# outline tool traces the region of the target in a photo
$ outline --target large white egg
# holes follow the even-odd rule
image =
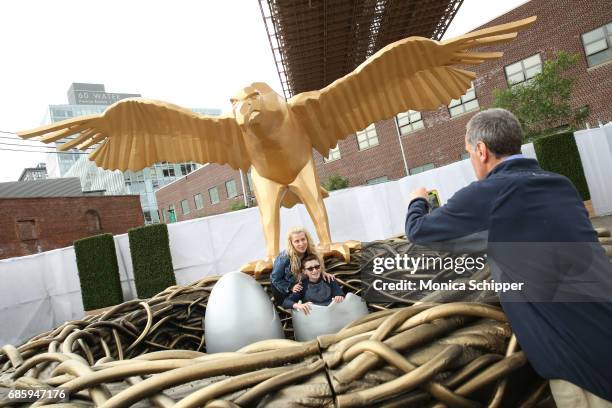
[[[208,300],[204,322],[206,347],[207,353],[228,352],[235,351],[254,342],[269,339],[283,339],[284,335],[279,317],[270,299],[260,284],[250,276],[241,272],[230,272],[221,277],[214,286]]]
[[[311,311],[307,316],[302,312],[297,310],[293,310],[292,318],[296,341],[307,341],[315,338],[320,335],[335,333],[349,323],[369,313],[366,303],[362,298],[349,292],[341,303],[332,302],[327,306],[311,305]]]

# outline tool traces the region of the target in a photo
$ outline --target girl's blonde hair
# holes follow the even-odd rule
[[[307,230],[303,227],[294,227],[288,230],[287,236],[287,240],[286,251],[290,261],[292,274],[296,277],[301,273],[301,257],[299,253],[294,249],[292,242],[292,235],[304,233],[308,242],[308,246],[306,250],[306,254],[312,254],[318,257],[321,264],[323,264],[320,256],[315,248],[313,239]]]

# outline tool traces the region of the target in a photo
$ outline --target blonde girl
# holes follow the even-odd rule
[[[302,227],[294,227],[289,230],[287,236],[286,250],[282,251],[275,259],[271,275],[272,289],[275,300],[280,305],[288,294],[298,292],[302,290],[301,279],[302,259],[308,255],[314,255],[318,257],[323,265],[323,262],[314,245],[314,242],[308,230]],[[334,280],[334,276],[323,271],[323,279],[327,281]]]

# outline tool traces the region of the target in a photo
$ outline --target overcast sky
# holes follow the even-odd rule
[[[115,0],[96,1],[86,0],[14,0],[0,2],[0,39],[0,131],[14,131],[28,129],[40,125],[49,104],[67,104],[66,92],[72,82],[104,83],[108,92],[139,93],[144,97],[163,100],[187,107],[230,109],[229,98],[241,86],[257,81],[264,81],[282,95],[280,84],[257,0],[178,0],[174,1],[140,0],[123,1]],[[449,38],[462,34],[522,4],[526,0],[510,0],[495,2],[488,0],[465,0],[445,36]],[[0,182],[17,180],[23,169],[45,161],[45,155],[38,153],[11,152],[4,149],[47,150],[0,144]],[[6,139],[14,136],[0,133],[0,143],[37,144]]]

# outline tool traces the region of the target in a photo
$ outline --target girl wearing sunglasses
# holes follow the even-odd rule
[[[326,306],[332,302],[342,302],[344,298],[344,293],[338,284],[333,280],[328,282],[323,279],[323,266],[316,255],[307,255],[302,261],[302,273],[304,277],[301,282],[302,290],[294,292],[287,296],[283,302],[282,306],[287,309],[293,309],[300,310],[307,315],[310,313],[310,306],[314,304],[322,306]],[[302,301],[302,303],[297,302]]]
[[[301,272],[302,262],[305,257],[309,255],[318,255],[314,245],[314,242],[308,231],[302,227],[294,227],[288,231],[287,239],[286,250],[281,252],[275,259],[271,276],[272,290],[274,298],[277,304],[281,305],[286,297],[292,293],[300,292],[303,288],[300,282],[302,277]],[[323,280],[330,281],[336,279],[333,275],[323,272]]]

